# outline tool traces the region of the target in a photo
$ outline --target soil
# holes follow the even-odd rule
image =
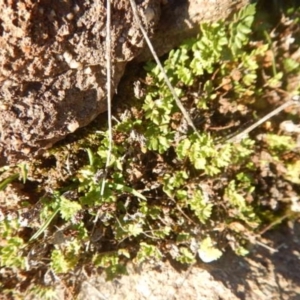
[[[258,245],[254,245],[251,254],[245,257],[240,257],[229,251],[217,262],[209,264],[197,264],[186,270],[179,267],[175,268],[167,261],[157,264],[149,263],[139,268],[133,265],[128,268],[129,275],[107,282],[104,275],[94,275],[82,282],[78,300],[89,299],[93,300],[126,299],[171,300],[180,299],[189,299],[230,300],[238,299],[249,300],[257,299],[266,300],[300,300],[300,221],[287,224],[279,230],[271,231],[265,234],[265,245],[277,251],[275,252]]]

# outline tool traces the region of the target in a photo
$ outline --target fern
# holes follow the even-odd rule
[[[212,213],[213,204],[208,202],[203,195],[200,190],[196,190],[193,195],[192,199],[189,200],[188,203],[191,209],[195,214],[197,216],[201,223],[205,224],[210,218]]]
[[[253,23],[256,10],[256,5],[252,4],[247,6],[238,12],[234,17],[233,22],[230,23],[229,27],[230,33],[229,46],[234,56],[235,56],[241,53],[240,51],[244,45],[248,44],[250,33],[252,32],[251,27]]]

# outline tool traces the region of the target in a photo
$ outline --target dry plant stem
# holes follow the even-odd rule
[[[174,99],[178,107],[182,113],[187,122],[192,128],[199,137],[199,134],[193,122],[192,121],[190,116],[180,101],[174,89],[171,84],[163,67],[158,57],[148,36],[146,31],[143,26],[140,18],[138,12],[136,4],[134,0],[130,0],[130,2],[136,22],[137,22],[143,35],[151,53],[164,77],[164,80],[173,96]]]
[[[268,250],[272,253],[274,253],[278,252],[278,250],[271,247],[259,241],[255,241],[256,244]]]
[[[258,234],[257,234],[253,236],[250,235],[252,234],[246,234],[245,236],[249,241],[251,244],[260,246],[268,250],[272,253],[274,253],[278,251],[278,250],[271,247],[261,241],[260,241],[257,239],[262,237]]]
[[[111,67],[112,69],[111,61],[111,0],[106,0],[107,5],[106,10],[107,8],[106,33],[106,60],[107,80],[106,84],[107,92],[107,102],[108,124],[108,137],[109,141],[108,145],[106,162],[104,176],[102,180],[101,190],[100,193],[100,197],[102,197],[104,193],[104,190],[106,182],[106,178],[107,170],[109,166],[111,158],[112,146],[112,123],[111,108],[112,96],[111,89],[112,85],[111,78]],[[93,236],[100,213],[99,209],[95,218],[93,228],[91,234]],[[87,249],[89,248],[90,242],[87,243]]]
[[[266,227],[258,233],[258,236],[261,236],[262,235],[271,229],[275,226],[281,223],[286,219],[292,216],[294,214],[291,212],[289,213],[288,213],[278,219],[277,219],[271,223]]]
[[[176,207],[181,214],[188,220],[193,224],[196,225],[196,223],[192,220],[185,214],[177,203],[174,198],[170,197],[169,198],[176,206]]]
[[[110,163],[112,148],[112,120],[111,111],[112,93],[111,89],[112,85],[111,78],[111,67],[112,69],[111,60],[112,56],[111,55],[111,0],[107,0],[107,10],[106,33],[106,61],[107,77],[107,81],[106,85],[107,89],[107,102],[108,124],[108,136],[109,142],[107,152],[107,156],[105,170],[106,172]],[[101,192],[101,196],[103,196],[105,185],[106,179],[106,175],[105,175],[102,182]]]
[[[274,110],[258,121],[251,126],[246,129],[237,135],[227,140],[227,142],[232,143],[237,143],[241,141],[242,139],[246,137],[248,133],[249,133],[254,129],[263,123],[289,106],[297,104],[298,105],[300,104],[299,99],[300,101],[300,97],[296,97],[295,95],[295,97],[288,101],[283,104]]]

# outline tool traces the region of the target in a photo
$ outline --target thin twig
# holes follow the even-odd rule
[[[256,240],[255,243],[260,246],[268,250],[272,253],[274,253],[278,252],[278,249],[275,249],[261,242]]]
[[[111,57],[112,59],[111,52],[111,0],[107,0],[106,3],[107,18],[106,21],[106,64],[107,78],[106,82],[107,96],[107,103],[108,125],[108,145],[106,162],[104,175],[102,181],[100,196],[101,197],[103,196],[106,182],[107,171],[110,163],[112,150],[112,142],[113,144],[112,135],[112,118],[111,114],[112,90],[112,84],[111,80],[112,74],[111,68],[112,70]],[[95,218],[93,228],[91,234],[92,237],[97,226],[96,225],[100,215],[100,211],[99,209]],[[90,244],[88,241],[87,248],[89,248]]]
[[[254,129],[269,119],[283,110],[288,107],[296,104],[299,105],[300,103],[300,96],[293,96],[292,99],[286,102],[274,110],[258,121],[240,133],[231,138],[227,140],[227,142],[232,143],[237,143],[241,141],[244,138]]]
[[[107,156],[105,170],[105,175],[102,182],[101,192],[101,196],[103,196],[105,186],[107,169],[108,169],[110,163],[112,150],[112,118],[111,114],[112,90],[112,84],[111,80],[112,78],[111,71],[112,67],[111,62],[112,57],[111,54],[111,0],[107,0],[107,9],[106,32],[106,58],[107,80],[106,86],[107,90],[107,102],[108,124],[108,136],[109,142],[107,152]]]
[[[186,215],[175,200],[175,199],[169,196],[169,199],[175,204],[178,211],[188,220],[193,224],[196,225],[196,223]]]
[[[271,229],[275,226],[282,223],[283,221],[293,215],[293,213],[291,212],[289,213],[288,213],[275,220],[272,222],[258,233],[258,236],[261,236],[262,235]]]
[[[142,24],[137,8],[136,4],[134,0],[130,0],[130,2],[136,22],[137,22],[143,35],[148,46],[162,74],[163,74],[164,80],[173,96],[174,99],[178,107],[182,113],[187,122],[192,128],[199,137],[199,134],[189,114],[184,107],[180,101],[165,71],[149,38],[147,33]]]

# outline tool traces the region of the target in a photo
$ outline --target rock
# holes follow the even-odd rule
[[[0,0],[0,9],[1,13],[0,27],[0,165],[17,162],[39,154],[80,127],[86,126],[99,114],[106,110],[106,73],[105,50],[106,24],[106,9],[102,0],[65,1],[35,0],[6,1]],[[227,16],[248,0],[227,1],[221,0],[196,0],[184,1],[138,0],[137,5],[148,33],[153,40],[159,54],[165,53],[196,31],[199,21],[212,20]],[[129,0],[112,1],[112,76],[113,90],[116,89],[125,69],[127,63],[135,58],[139,61],[149,58],[143,38],[134,19]]]

